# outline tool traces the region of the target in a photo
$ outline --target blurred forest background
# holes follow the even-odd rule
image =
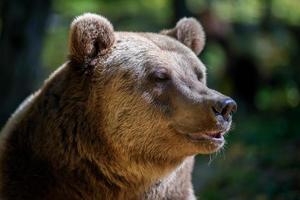
[[[173,27],[178,19],[184,16],[192,16],[198,19],[203,25],[207,35],[207,43],[203,53],[199,56],[208,68],[208,85],[234,98],[239,103],[239,111],[234,117],[234,129],[227,137],[228,142],[224,150],[215,155],[207,156],[198,155],[193,178],[194,186],[198,197],[205,200],[235,199],[284,200],[300,199],[300,134],[299,130],[300,120],[300,94],[299,90],[300,76],[300,0],[157,0],[1,0],[0,7],[0,128],[23,99],[40,86],[45,78],[65,61],[68,53],[67,42],[69,25],[74,17],[85,12],[94,12],[104,15],[113,22],[115,30],[142,31],[156,32],[164,28]]]

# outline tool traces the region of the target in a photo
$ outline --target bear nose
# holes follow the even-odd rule
[[[232,114],[233,113],[237,111],[237,106],[236,102],[232,99],[231,98],[227,98],[215,102],[215,103],[212,107],[213,110],[216,115],[222,115],[225,120],[229,120],[229,119]]]

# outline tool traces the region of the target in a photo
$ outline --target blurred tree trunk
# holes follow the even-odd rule
[[[192,14],[189,10],[186,5],[186,1],[184,0],[172,0],[172,3],[174,11],[174,19],[173,24],[176,24],[177,21],[183,17],[191,17],[192,15]]]
[[[22,101],[27,96],[32,92],[36,84],[37,78],[41,71],[40,64],[40,60],[42,41],[44,35],[47,19],[50,13],[51,5],[51,0],[2,0],[0,11],[0,21],[1,19],[0,29],[1,33],[0,38],[0,91],[1,95],[0,102],[0,128],[11,114]]]

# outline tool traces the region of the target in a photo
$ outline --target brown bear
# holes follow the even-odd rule
[[[93,14],[84,14],[73,21],[70,28],[69,43],[70,55],[68,61],[52,74],[42,87],[24,102],[6,124],[1,133],[0,184],[0,195],[3,200],[62,200],[139,199],[195,199],[191,179],[194,155],[217,152],[224,144],[224,134],[230,129],[232,114],[236,109],[236,103],[230,98],[207,87],[205,67],[197,57],[204,47],[205,39],[201,25],[194,18],[184,18],[179,21],[175,28],[156,33],[115,32],[110,22],[104,17]]]

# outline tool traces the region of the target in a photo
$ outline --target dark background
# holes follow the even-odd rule
[[[74,17],[85,12],[93,12],[104,15],[114,24],[115,30],[142,31],[156,32],[164,28],[173,27],[178,19],[184,16],[192,16],[198,19],[203,25],[207,35],[207,44],[203,53],[199,56],[208,68],[208,85],[234,98],[239,104],[239,111],[234,117],[233,129],[227,137],[228,142],[222,152],[209,156],[198,156],[193,178],[195,189],[198,197],[205,200],[233,199],[282,200],[300,199],[300,134],[298,126],[300,122],[300,95],[299,91],[300,73],[300,1],[295,0],[150,0],[7,0],[1,0],[0,5],[0,126],[1,128],[10,115],[26,96],[38,88],[49,74],[66,60],[68,31],[69,25]]]

